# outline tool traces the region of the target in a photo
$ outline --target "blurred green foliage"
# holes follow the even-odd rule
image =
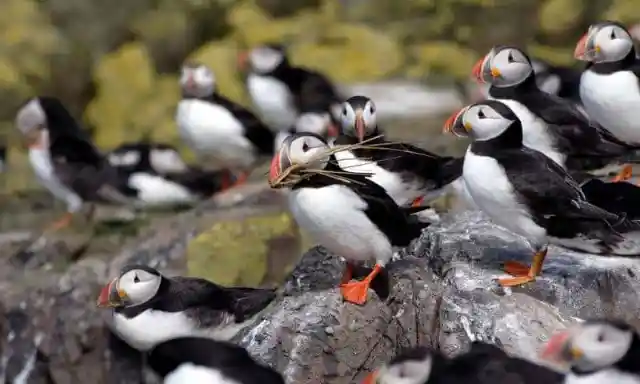
[[[107,2],[95,0],[4,0],[0,20],[0,130],[9,130],[17,105],[28,96],[41,93],[58,95],[93,132],[98,144],[105,149],[123,141],[143,137],[179,143],[173,118],[179,94],[176,73],[185,59],[203,62],[214,68],[221,93],[246,105],[247,97],[235,64],[238,53],[262,42],[277,40],[287,44],[293,63],[322,70],[337,82],[373,81],[394,76],[426,81],[434,77],[465,80],[474,61],[494,44],[506,43],[524,46],[535,56],[560,64],[575,65],[571,52],[577,39],[591,22],[608,17],[628,24],[640,22],[640,8],[635,0],[303,0],[144,0]]]

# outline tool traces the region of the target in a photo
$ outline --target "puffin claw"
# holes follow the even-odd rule
[[[422,204],[424,200],[424,197],[417,197],[412,203],[412,207],[420,207]]]
[[[530,271],[530,267],[525,264],[519,262],[513,261],[506,261],[503,266],[503,270],[507,273],[513,276],[519,277],[528,276]]]
[[[529,276],[517,276],[519,277],[507,278],[502,278],[498,279],[498,283],[503,287],[511,287],[523,285],[530,282],[534,282],[535,281],[535,277]]]
[[[353,304],[362,305],[366,302],[369,288],[370,282],[364,280],[362,281],[352,282],[344,284],[340,287],[342,296],[345,301],[353,303]]]

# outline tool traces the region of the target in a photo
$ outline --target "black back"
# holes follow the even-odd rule
[[[47,118],[47,125],[49,133],[50,143],[49,148],[52,158],[59,159],[63,159],[67,162],[72,163],[79,163],[96,166],[102,165],[103,157],[91,141],[85,131],[80,127],[78,123],[60,101],[56,98],[45,96],[40,96],[39,100]]]
[[[184,312],[188,315],[199,320],[201,326],[210,326],[218,324],[224,320],[228,314],[234,315],[237,323],[242,322],[256,314],[270,303],[276,297],[275,290],[254,288],[234,287],[226,288],[204,279],[187,277],[179,277],[167,278],[163,276],[158,293],[150,300],[137,306],[116,308],[115,311],[128,318],[132,318],[148,309],[152,309],[167,312]]]
[[[244,348],[231,344],[203,338],[191,337],[185,337],[166,341],[156,346],[153,350],[149,352],[147,360],[152,369],[164,378],[170,373],[179,368],[181,364],[188,363],[201,367],[212,368],[225,377],[243,384],[285,384],[282,376],[272,369],[256,362],[247,352]]]
[[[422,230],[430,224],[418,221],[416,217],[410,216],[419,210],[399,207],[383,188],[366,178],[366,175],[352,174],[346,174],[337,164],[336,158],[332,154],[329,164],[325,170],[329,171],[333,170],[340,172],[340,177],[347,178],[353,182],[338,180],[323,174],[316,174],[294,185],[291,189],[306,188],[321,188],[333,185],[341,185],[354,191],[367,205],[364,212],[367,216],[389,239],[392,245],[400,247],[408,246],[411,241],[420,236]],[[430,207],[420,207],[420,211]]]
[[[132,172],[142,172],[153,173],[158,171],[153,168],[151,161],[151,153],[155,150],[173,150],[178,152],[177,148],[169,144],[142,141],[140,142],[130,142],[122,144],[109,152],[115,154],[122,154],[132,152],[139,153],[139,161],[136,163],[129,166],[120,167]]]
[[[377,130],[366,138],[366,145],[374,145],[378,148],[355,148],[350,151],[357,157],[363,159],[369,159],[385,170],[403,175],[404,179],[421,179],[426,186],[434,189],[443,187],[461,176],[462,172],[463,158],[443,157],[406,143],[388,141],[382,136],[372,140],[372,138],[380,135]],[[335,145],[352,145],[358,143],[358,139],[343,134],[336,139]]]

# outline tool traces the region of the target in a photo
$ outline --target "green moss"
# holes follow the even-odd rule
[[[604,17],[606,19],[614,20],[618,20],[623,23],[636,23],[640,22],[640,8],[637,1],[631,0],[614,0]]]
[[[187,266],[190,275],[206,278],[224,285],[259,286],[267,281],[279,281],[291,267],[301,252],[299,237],[296,226],[290,216],[284,212],[275,214],[251,217],[240,220],[223,221],[215,224],[211,229],[203,232],[190,243],[187,252]],[[285,249],[281,248],[282,244],[286,245]]]
[[[543,32],[551,34],[563,34],[569,32],[579,26],[580,21],[583,8],[583,0],[546,0],[539,11],[539,27]]]
[[[447,74],[456,78],[463,79],[468,78],[473,65],[480,56],[472,50],[465,48],[454,42],[440,41],[414,45],[410,50],[414,59],[414,64],[409,67],[407,71],[408,76],[413,77],[421,77],[431,75],[438,75]]]

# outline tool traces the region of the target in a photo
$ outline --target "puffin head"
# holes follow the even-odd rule
[[[247,52],[241,53],[238,57],[238,67],[243,71],[249,70],[258,74],[268,74],[274,71],[282,64],[287,62],[286,50],[284,45],[275,43],[267,43],[256,47]]]
[[[433,355],[429,349],[423,347],[419,347],[410,350],[395,357],[392,361],[375,371],[365,378],[362,384],[428,384],[433,365]]]
[[[475,64],[472,70],[472,74],[476,81],[480,83],[485,83],[499,88],[515,86],[525,81],[530,77],[535,75],[531,61],[523,51],[513,46],[496,46],[491,49],[489,53]]]
[[[181,67],[180,85],[183,95],[189,97],[195,97],[200,98],[209,96],[214,93],[216,84],[215,76],[211,69],[202,64],[196,63],[187,63]]]
[[[277,152],[274,156],[271,162],[268,181],[272,188],[278,188],[294,185],[303,179],[305,171],[324,170],[327,166],[331,157],[330,148],[326,141],[320,136],[314,133],[307,132],[293,133],[285,139]],[[307,172],[308,176],[313,173]]]
[[[626,58],[631,52],[635,53],[633,38],[627,29],[619,23],[611,21],[603,21],[590,26],[588,30],[581,38],[577,44],[574,53],[574,57],[578,60],[595,63],[617,62]]]
[[[45,148],[48,144],[48,118],[40,97],[35,97],[23,104],[16,114],[15,125],[20,135],[24,146],[30,148]]]
[[[447,133],[451,133],[459,137],[468,137],[476,141],[485,141],[490,140],[499,136],[509,129],[518,119],[511,109],[502,102],[495,100],[485,100],[480,102],[467,106],[454,113],[447,119],[443,128],[443,132]]]
[[[341,122],[341,133],[346,136],[356,138],[361,142],[367,138],[374,135],[378,132],[377,125],[376,107],[373,100],[365,96],[353,96],[345,101],[342,105]]]
[[[333,123],[331,115],[329,112],[321,111],[310,111],[308,112],[304,112],[299,115],[294,124],[295,132],[311,132],[323,137],[337,137],[338,132]]]
[[[102,288],[97,301],[97,306],[111,308],[128,307],[143,304],[155,297],[159,290],[163,277],[158,271],[150,267],[141,265],[131,265],[124,268],[119,276],[115,278]]]
[[[557,333],[549,341],[541,355],[543,359],[569,367],[574,373],[583,374],[591,373],[606,369],[619,368],[625,369],[630,368],[635,372],[640,372],[640,367],[637,366],[637,359],[631,358],[627,367],[621,366],[630,349],[640,347],[640,341],[637,332],[628,325],[619,321],[590,320],[571,328]]]

